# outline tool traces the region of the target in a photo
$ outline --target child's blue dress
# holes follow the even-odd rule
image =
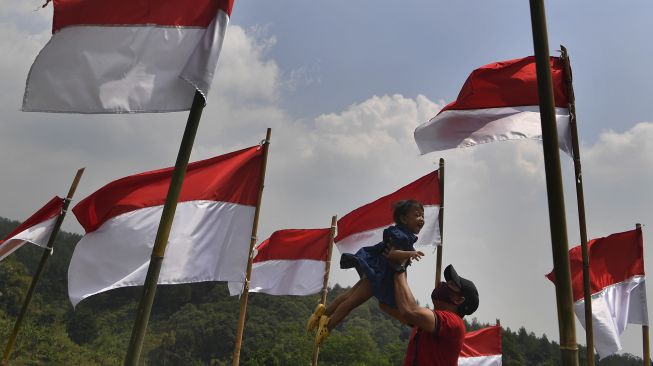
[[[340,267],[344,269],[355,267],[361,278],[367,278],[372,285],[373,291],[373,295],[381,302],[391,307],[396,308],[394,292],[394,271],[383,254],[386,248],[393,247],[400,250],[409,251],[415,251],[413,244],[417,241],[417,236],[407,229],[400,225],[387,227],[383,232],[383,241],[373,246],[364,247],[360,249],[354,254],[345,253],[341,255]]]

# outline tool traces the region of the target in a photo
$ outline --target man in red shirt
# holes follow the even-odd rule
[[[409,342],[403,366],[456,366],[463,343],[466,329],[462,318],[466,315],[470,315],[478,308],[479,302],[478,292],[473,282],[459,276],[452,265],[447,266],[444,272],[446,282],[441,282],[433,291],[431,295],[434,307],[432,310],[418,305],[408,285],[404,265],[398,267],[394,280],[395,288],[395,298],[400,315],[407,323],[413,325],[413,330]]]

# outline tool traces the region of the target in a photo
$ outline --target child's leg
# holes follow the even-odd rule
[[[329,304],[327,306],[325,313],[326,315],[331,316],[336,310],[341,303],[349,297],[350,297],[353,292],[355,292],[362,282],[362,280],[359,280],[353,287],[346,291],[341,294]]]
[[[331,308],[332,312],[330,314],[327,308],[327,313],[330,317],[327,327],[329,331],[336,327],[351,311],[369,299],[373,295],[371,283],[368,279],[364,278],[359,281],[348,293],[348,294],[341,299],[337,299],[334,303],[339,300],[335,307]]]
[[[389,306],[386,304],[379,302],[379,306],[383,311],[403,324],[409,324],[401,316],[398,309],[397,308],[393,308]]]
[[[318,324],[319,320],[322,315],[326,315],[328,317],[335,312],[339,305],[351,295],[360,285],[361,281],[358,281],[353,287],[339,295],[334,301],[327,305],[326,309],[324,309],[321,313],[319,309],[321,305],[317,306],[314,312],[309,319],[306,326],[306,331],[312,331]]]

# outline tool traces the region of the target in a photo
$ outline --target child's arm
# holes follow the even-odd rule
[[[410,251],[400,250],[392,248],[387,254],[387,258],[390,262],[400,264],[404,264],[413,260],[419,261],[422,256],[424,256],[424,253],[420,251]]]

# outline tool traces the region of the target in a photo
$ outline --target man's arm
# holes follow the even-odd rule
[[[436,329],[437,321],[438,321],[433,311],[418,305],[408,285],[406,273],[404,272],[394,274],[395,295],[395,299],[399,313],[403,319],[410,324],[412,324],[427,332],[432,332]]]

